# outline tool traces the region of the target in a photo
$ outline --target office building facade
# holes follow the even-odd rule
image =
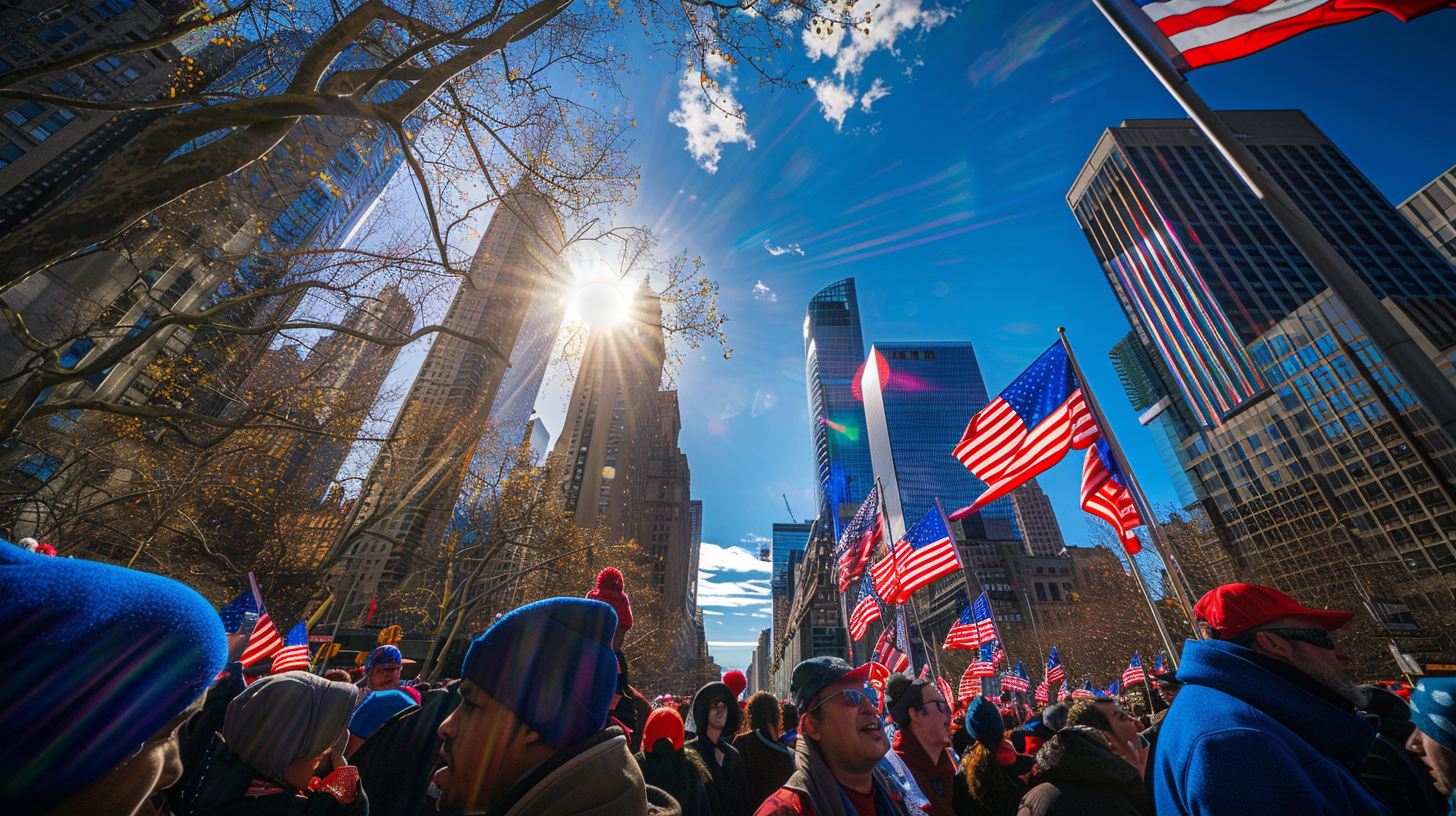
[[[824,288],[809,301],[804,326],[806,379],[819,518],[826,520],[837,534],[843,519],[851,517],[875,481],[865,427],[864,411],[856,381],[865,356],[854,278],[847,278]]]
[[[1040,557],[1055,557],[1066,547],[1053,507],[1049,499],[1034,478],[1011,492],[1009,496],[1014,506],[1018,526],[1028,554]]]
[[[790,607],[794,594],[794,583],[796,572],[803,559],[813,525],[809,523],[775,523],[772,527],[772,569],[770,578],[772,626],[772,634],[775,644],[784,636]]]
[[[1438,250],[1447,261],[1456,264],[1456,166],[1442,174],[1400,204],[1398,208],[1424,238]]]

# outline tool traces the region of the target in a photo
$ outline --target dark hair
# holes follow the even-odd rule
[[[895,673],[888,678],[886,685],[886,708],[897,728],[903,730],[909,726],[909,709],[914,708],[921,708],[924,690],[930,683],[926,680],[913,680],[902,673]]]
[[[781,728],[781,713],[777,699],[768,691],[758,691],[749,698],[746,705],[748,729],[757,731],[765,737],[771,739],[775,736],[773,732]]]
[[[972,799],[982,806],[983,810],[990,813],[1015,813],[1021,794],[1012,788],[997,761],[995,748],[990,748],[979,742],[975,742],[962,764],[967,789]]]
[[[628,661],[624,653],[620,650],[615,650],[618,666],[617,693],[625,695],[629,694],[630,681],[629,678]]]
[[[348,671],[336,668],[327,670],[324,674],[324,679],[336,682],[342,682],[347,683],[352,682]]]
[[[1112,732],[1112,725],[1105,712],[1099,704],[1117,704],[1114,700],[1103,698],[1098,699],[1078,701],[1072,708],[1067,717],[1067,726],[1085,726],[1099,731]]]
[[[800,717],[797,706],[790,701],[785,700],[780,703],[781,719],[782,727],[789,730],[797,730]]]

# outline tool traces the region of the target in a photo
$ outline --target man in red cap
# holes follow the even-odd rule
[[[1357,774],[1375,739],[1374,731],[1357,710],[1366,703],[1363,692],[1346,678],[1350,660],[1331,634],[1350,621],[1353,613],[1307,608],[1277,590],[1253,584],[1230,584],[1211,590],[1193,610],[1210,639],[1186,642],[1176,677],[1184,686],[1161,726],[1151,779],[1158,813],[1254,816],[1292,813],[1371,816],[1391,813],[1361,783]]]

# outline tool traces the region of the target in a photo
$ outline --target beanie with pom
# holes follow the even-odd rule
[[[603,602],[612,607],[617,614],[618,623],[617,632],[624,632],[631,628],[633,621],[629,595],[625,592],[623,575],[616,568],[608,567],[601,571],[597,577],[595,588],[587,593],[586,598]]]
[[[722,681],[733,693],[735,699],[741,696],[747,685],[747,680],[745,675],[740,670],[732,670],[723,674]]]

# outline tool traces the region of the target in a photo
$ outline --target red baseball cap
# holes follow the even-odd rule
[[[1300,604],[1278,590],[1260,585],[1239,583],[1220,586],[1206,593],[1194,607],[1196,617],[1206,622],[1219,639],[1228,640],[1235,638],[1246,631],[1282,617],[1295,615],[1313,618],[1326,630],[1333,631],[1345,626],[1353,617],[1354,612],[1312,609]]]

